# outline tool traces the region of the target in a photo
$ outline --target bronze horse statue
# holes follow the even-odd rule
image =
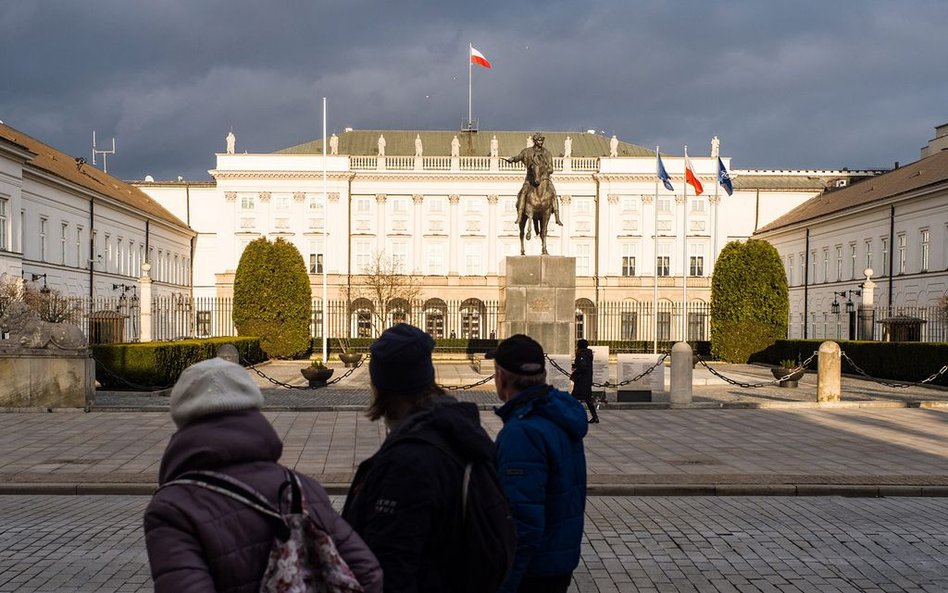
[[[547,244],[548,227],[551,216],[556,205],[556,191],[548,175],[540,175],[538,171],[533,172],[537,175],[533,178],[540,180],[538,185],[525,184],[526,189],[523,211],[519,218],[518,223],[520,233],[521,255],[525,255],[525,249],[524,240],[531,240],[531,229],[535,235],[541,239],[543,255],[548,255]],[[532,169],[538,169],[540,165],[532,165]]]

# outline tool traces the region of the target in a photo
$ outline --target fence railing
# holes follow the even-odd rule
[[[936,306],[877,306],[864,313],[869,323],[862,324],[859,311],[833,313],[829,312],[809,312],[806,321],[806,338],[827,339],[891,340],[899,341],[901,332],[895,328],[914,328],[903,333],[911,333],[911,341],[932,342],[948,342],[948,318],[943,310]],[[802,312],[791,316],[788,333],[790,339],[804,338],[804,317]],[[871,333],[863,333],[863,328],[871,326]]]

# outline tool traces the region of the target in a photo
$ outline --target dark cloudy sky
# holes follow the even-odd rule
[[[124,179],[205,178],[232,127],[239,151],[266,152],[321,137],[321,97],[329,100],[329,129],[458,129],[467,112],[469,41],[493,63],[493,70],[475,69],[473,110],[482,130],[598,130],[626,141],[679,155],[687,143],[690,155],[708,155],[710,137],[717,134],[734,168],[877,168],[916,160],[936,125],[948,122],[948,3],[944,0],[727,0],[540,0],[455,2],[444,0],[4,0],[0,15],[0,120],[70,154],[89,156],[93,129],[104,145],[115,135],[118,152],[109,159],[110,172]]]

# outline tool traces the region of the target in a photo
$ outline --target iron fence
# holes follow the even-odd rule
[[[806,322],[806,337],[816,339],[846,339],[936,342],[948,342],[948,319],[944,310],[937,306],[877,306],[866,311],[816,312],[809,312]],[[802,313],[791,314],[788,335],[790,339],[804,338],[804,317]],[[907,331],[900,332],[897,328],[903,328]]]

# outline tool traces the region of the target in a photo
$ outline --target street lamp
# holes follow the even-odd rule
[[[853,313],[855,310],[855,306],[852,300],[851,296],[861,296],[861,290],[857,289],[855,290],[849,289],[851,290],[840,291],[838,292],[834,291],[834,300],[831,305],[831,312],[834,314],[840,314],[840,304],[837,299],[838,296],[846,299],[845,307],[846,313]]]

